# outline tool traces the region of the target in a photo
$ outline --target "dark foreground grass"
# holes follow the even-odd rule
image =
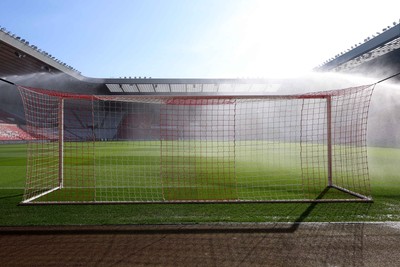
[[[400,221],[400,176],[398,172],[398,164],[400,157],[400,149],[374,148],[369,148],[369,156],[372,192],[375,203],[283,203],[235,204],[136,204],[122,205],[118,204],[104,205],[55,205],[33,206],[18,206],[22,198],[25,174],[26,154],[24,145],[0,145],[0,214],[0,225],[6,226],[19,225],[87,225],[120,224],[161,224],[194,223],[237,222],[298,222],[313,221],[323,222],[330,221],[334,222],[343,221]]]

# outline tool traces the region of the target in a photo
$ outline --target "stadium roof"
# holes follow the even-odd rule
[[[22,75],[45,72],[48,73],[58,73],[62,72],[78,79],[83,79],[79,72],[66,64],[60,61],[50,54],[33,45],[30,45],[28,41],[10,32],[7,32],[5,28],[0,28],[0,77],[4,77],[18,75]]]
[[[275,90],[279,84],[279,80],[255,79],[106,79],[104,82],[110,92],[115,93],[196,93],[220,93],[243,92],[251,93],[262,92],[270,92]]]
[[[54,74],[61,73],[68,77],[68,81],[72,81],[77,90],[81,90],[89,88],[94,89],[96,93],[102,94],[109,93],[127,93],[131,94],[150,93],[205,93],[244,92],[248,93],[255,92],[267,92],[274,91],[275,87],[281,82],[280,80],[260,79],[164,79],[142,78],[122,78],[118,79],[85,77],[78,71],[37,47],[29,44],[30,43],[1,27],[0,32],[0,77],[7,79],[16,76],[41,73]],[[364,43],[356,45],[347,51],[339,54],[314,69],[320,71],[332,71],[341,72],[356,71],[375,62],[391,62],[391,68],[400,69],[400,23],[392,27],[388,27],[376,36],[364,39]],[[47,86],[56,89],[60,83]]]
[[[395,57],[398,57],[398,53],[392,53],[399,50],[400,46],[400,24],[394,22],[392,27],[383,28],[381,33],[377,32],[377,36],[367,37],[363,43],[356,44],[346,51],[338,54],[325,62],[320,66],[316,67],[315,70],[322,71],[329,71],[344,72],[353,70],[359,68],[360,66],[381,58],[389,56],[391,52]]]

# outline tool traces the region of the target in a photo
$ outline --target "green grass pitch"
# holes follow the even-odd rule
[[[355,197],[332,188],[320,195],[326,188],[328,179],[326,168],[320,168],[306,181],[302,181],[302,166],[300,158],[300,143],[288,143],[264,141],[169,141],[129,141],[85,143],[64,142],[63,187],[34,199],[28,196],[30,203],[67,202],[142,202],[195,201],[259,201],[300,200],[320,198],[347,199],[357,199]],[[35,174],[40,183],[44,183],[42,177],[47,177],[46,186],[33,184],[32,196],[34,197],[59,185],[57,143],[40,143],[37,148],[33,143],[33,151],[53,150],[57,153],[39,155],[32,157],[35,162],[29,172]],[[306,148],[302,145],[303,150],[313,149],[313,156],[328,161],[325,146],[312,145]],[[358,193],[362,193],[363,188],[356,188]]]
[[[105,205],[70,205],[18,206],[22,199],[26,168],[26,145],[9,145],[1,144],[0,149],[0,211],[3,215],[0,219],[0,225],[54,225],[77,224],[139,224],[162,223],[193,223],[216,222],[281,222],[316,221],[400,221],[400,187],[398,169],[398,162],[400,158],[400,149],[380,148],[368,148],[369,165],[372,193],[375,203],[262,203],[220,204],[141,204],[125,205],[121,204]],[[154,157],[147,148],[143,148],[143,155],[137,159],[145,157]],[[110,158],[104,157],[98,157],[103,163],[115,164]],[[204,198],[204,192],[198,190],[194,192],[186,191],[191,194],[196,193],[200,198]],[[85,165],[85,161],[73,163],[66,158],[66,165],[81,164]],[[282,166],[282,168],[295,169],[292,165]],[[119,148],[115,146],[115,153],[122,153]],[[160,158],[153,158],[154,162],[159,162]],[[145,167],[147,171],[151,172],[152,168]],[[167,162],[169,154],[164,158]],[[228,160],[223,164],[230,164]],[[154,172],[159,171],[155,167]],[[211,175],[205,172],[205,176]],[[160,196],[153,194],[155,198]],[[278,168],[275,172],[280,173]],[[109,152],[110,147],[106,148]]]

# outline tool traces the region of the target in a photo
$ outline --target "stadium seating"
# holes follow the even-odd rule
[[[0,141],[14,141],[29,140],[33,140],[36,138],[29,134],[24,130],[15,123],[19,120],[14,116],[6,112],[2,111],[0,111]]]
[[[15,124],[1,123],[0,124],[0,140],[3,141],[22,140],[34,140],[35,138],[26,132],[24,131]]]

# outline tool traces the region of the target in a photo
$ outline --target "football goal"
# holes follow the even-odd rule
[[[66,93],[18,86],[24,105],[27,130],[34,138],[28,144],[26,184],[22,204],[80,203],[130,203],[231,202],[314,202],[337,201],[371,201],[367,158],[366,137],[368,111],[374,84],[337,90],[294,95],[188,95],[184,96],[164,95],[87,95]]]

